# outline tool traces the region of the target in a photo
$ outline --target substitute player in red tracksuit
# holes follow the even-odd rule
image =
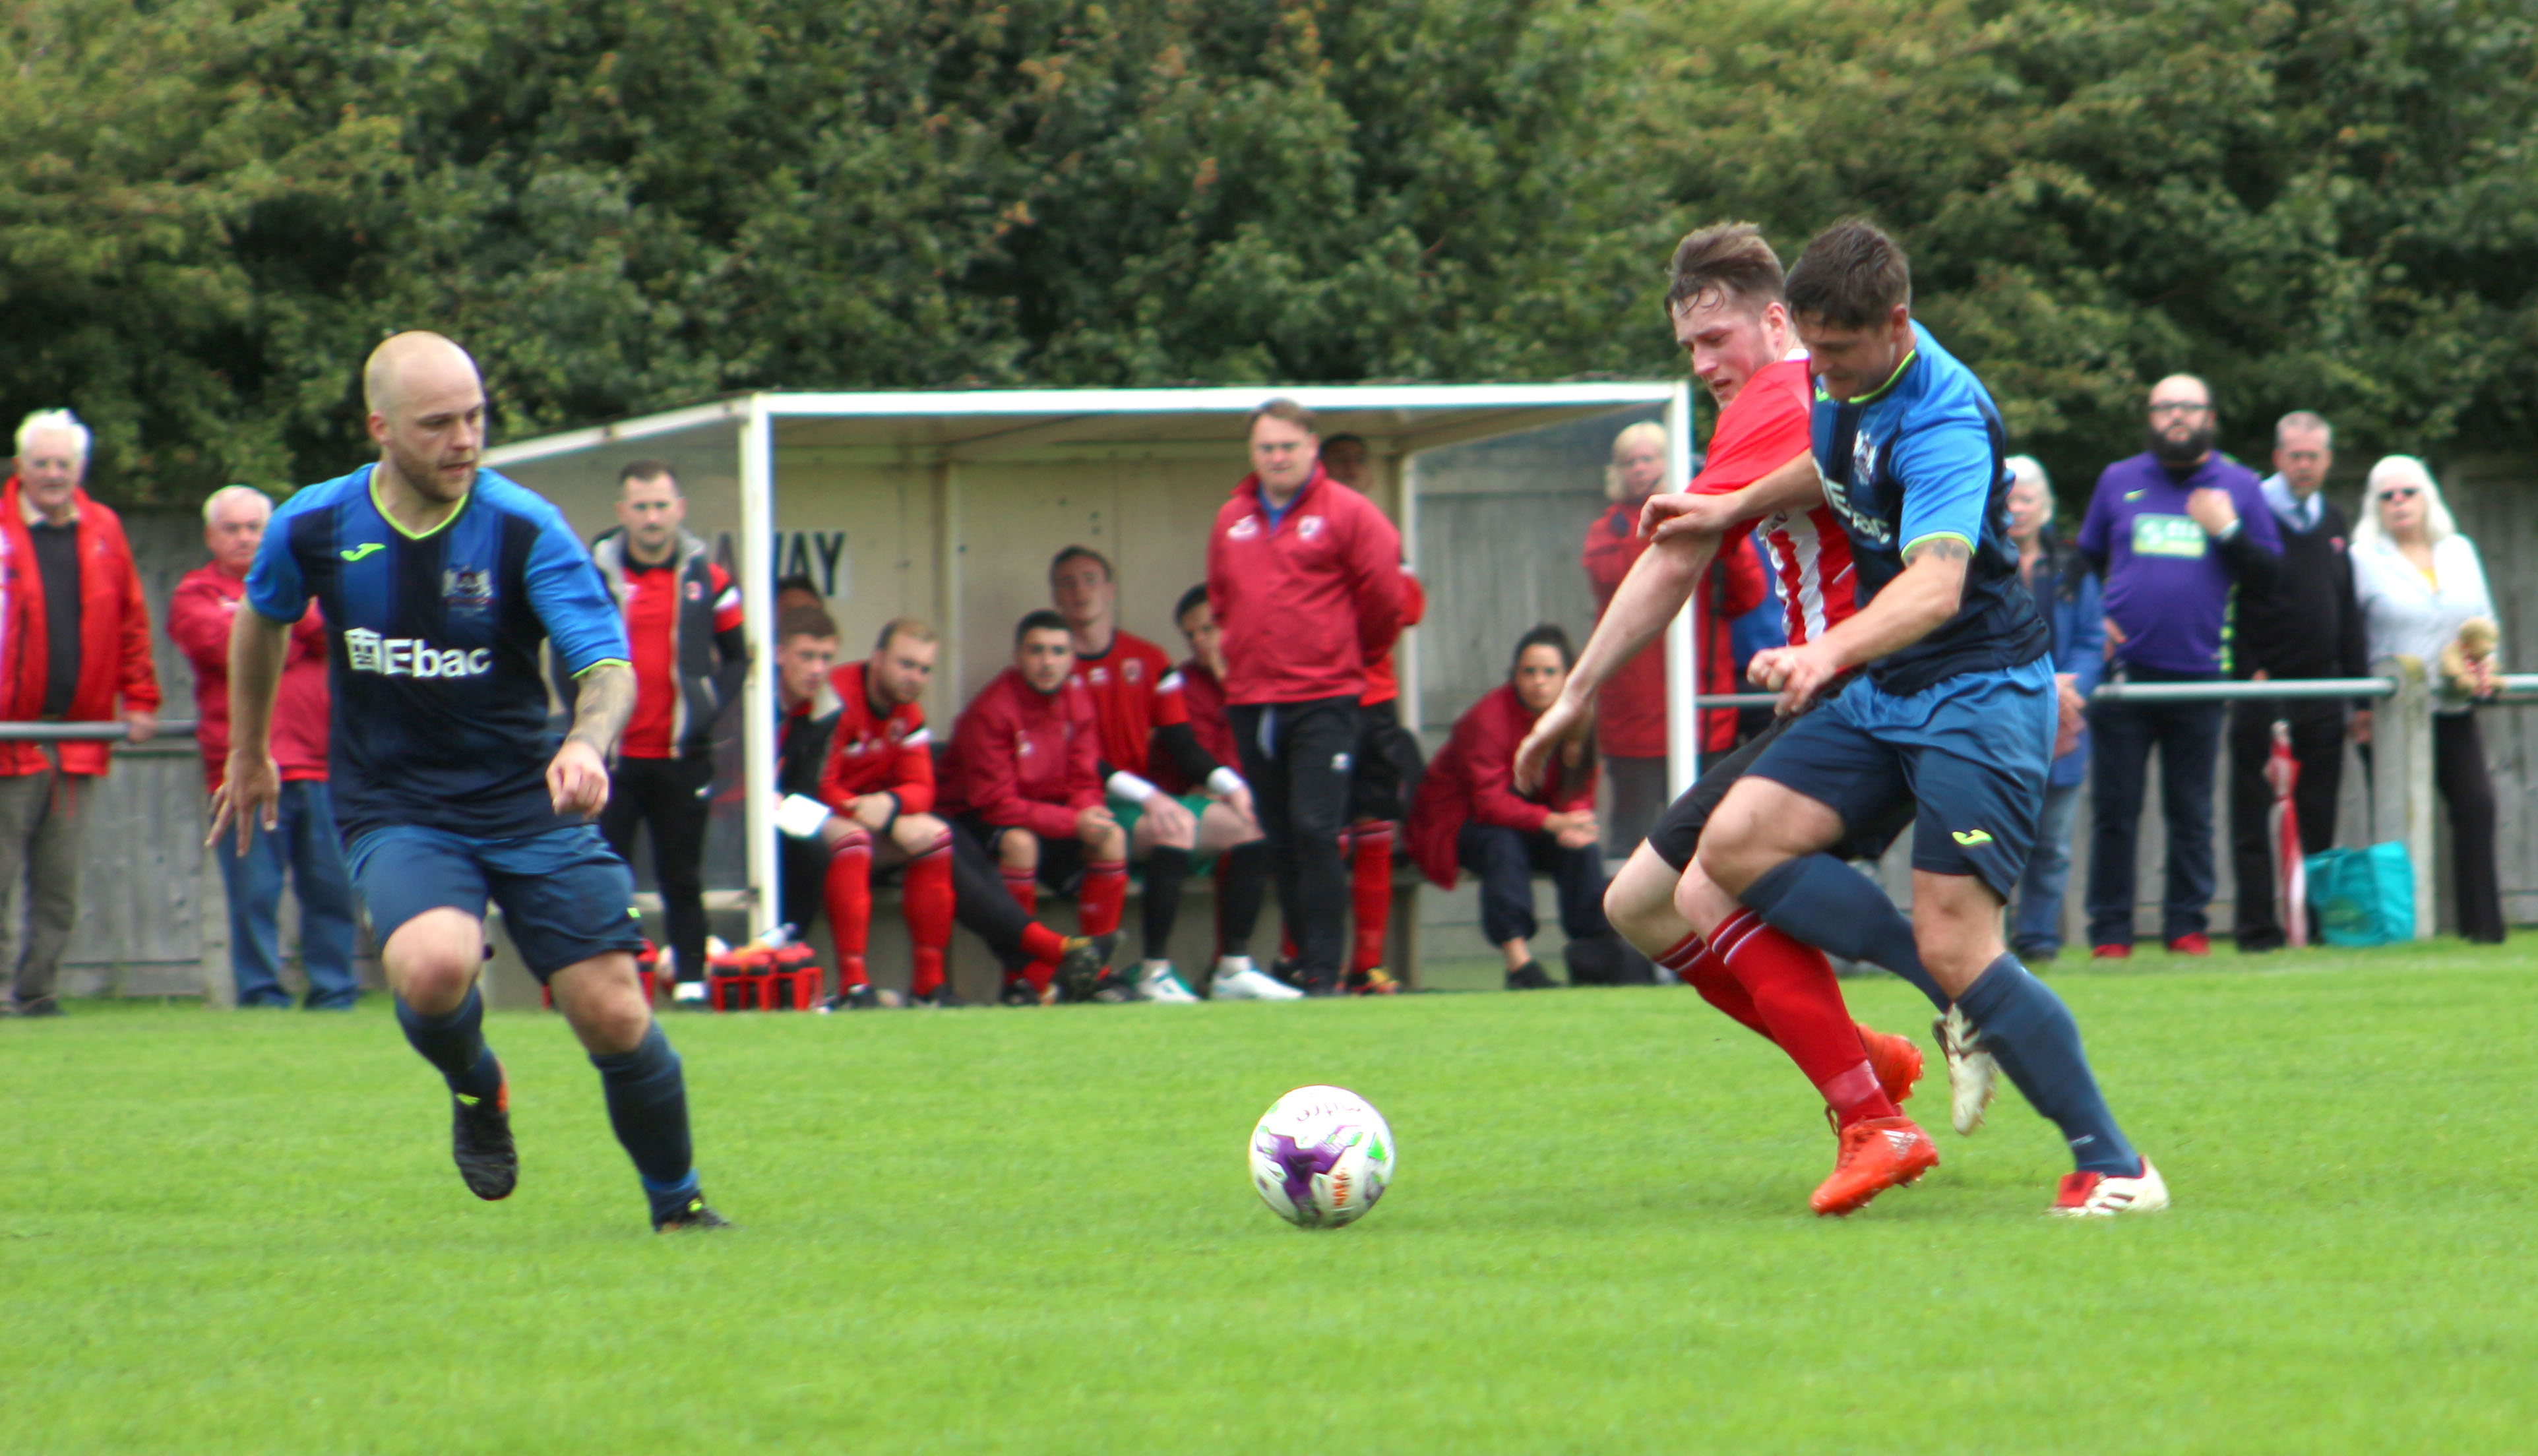
[[[1653,642],[1614,672],[1597,696],[1596,736],[1601,765],[1613,788],[1607,846],[1613,856],[1627,856],[1646,834],[1666,799],[1669,729],[1665,653]],[[1664,427],[1651,421],[1627,427],[1616,438],[1606,480],[1615,503],[1587,530],[1580,561],[1596,598],[1599,619],[1648,543],[1636,530],[1642,502],[1662,484],[1669,441]],[[1751,550],[1720,551],[1692,606],[1701,693],[1734,693],[1736,675],[1732,622],[1762,604],[1770,594],[1769,581]],[[1737,710],[1705,709],[1701,718],[1700,748],[1705,762],[1735,748]]]
[[[1256,967],[1248,951],[1261,908],[1272,869],[1266,838],[1255,836],[1228,849],[1217,858],[1218,956],[1205,994],[1213,1000],[1292,1000],[1303,994]],[[1214,762],[1231,765],[1240,759],[1227,713],[1222,641],[1203,583],[1187,590],[1175,606],[1174,620],[1191,653],[1175,670],[1191,734]],[[1158,778],[1168,792],[1186,793],[1197,787],[1168,759],[1155,764]]]
[[[1205,749],[1190,728],[1181,680],[1160,647],[1117,627],[1115,574],[1106,557],[1077,544],[1064,549],[1051,561],[1050,579],[1055,608],[1070,628],[1074,656],[1071,677],[1092,697],[1100,730],[1101,772],[1114,815],[1128,835],[1130,860],[1145,865],[1142,921],[1145,956],[1135,983],[1141,999],[1184,1003],[1198,1000],[1171,964],[1169,946],[1177,916],[1182,886],[1189,872],[1236,845],[1260,839],[1248,789],[1236,772]],[[1156,777],[1168,763],[1177,771],[1171,776],[1202,787],[1179,795],[1161,787]]]
[[[1414,854],[1424,874],[1442,889],[1453,890],[1460,868],[1480,876],[1484,933],[1505,958],[1507,990],[1539,989],[1556,985],[1529,952],[1537,927],[1532,906],[1531,875],[1546,873],[1556,882],[1570,984],[1608,984],[1622,979],[1623,945],[1607,923],[1602,906],[1606,881],[1594,808],[1597,765],[1581,741],[1570,744],[1545,766],[1543,780],[1530,794],[1517,791],[1511,779],[1516,749],[1542,710],[1556,700],[1570,669],[1570,645],[1563,629],[1546,624],[1527,632],[1517,644],[1507,683],[1488,694],[1460,718],[1420,785],[1410,823]]]
[[[1818,1090],[1842,1128],[1896,1113],[1921,1072],[1920,1053],[1907,1041],[1854,1024],[1825,956],[1735,903],[1703,877],[1694,856],[1709,814],[1742,772],[1793,719],[1779,719],[1772,729],[1705,773],[1671,807],[1612,883],[1604,906],[1615,928],[1727,1015],[1778,1044]],[[1722,405],[1703,469],[1680,497],[1724,499],[1809,454],[1813,387],[1781,300],[1781,267],[1756,229],[1740,223],[1700,230],[1678,244],[1668,310],[1697,375]],[[1744,541],[1740,531],[1665,539],[1639,557],[1597,627],[1557,702],[1544,712],[1519,750],[1516,781],[1533,784],[1559,746],[1585,728],[1598,693],[1619,666],[1658,637],[1703,576],[1714,554]],[[1855,610],[1848,538],[1820,496],[1811,504],[1778,512],[1759,523],[1779,571],[1791,642],[1808,641]],[[1715,927],[1705,938],[1680,906],[1697,904]],[[1871,859],[1885,847],[1871,835],[1850,848]]]
[[[1291,400],[1274,400],[1253,413],[1248,443],[1254,467],[1220,512],[1209,546],[1208,587],[1215,618],[1225,634],[1229,713],[1273,860],[1286,915],[1299,933],[1299,977],[1309,994],[1336,994],[1341,987],[1342,917],[1348,882],[1338,854],[1368,664],[1391,648],[1403,615],[1399,534],[1372,503],[1320,470],[1312,416]]]
[[[991,681],[960,714],[955,731],[941,801],[944,812],[995,856],[1009,893],[1026,914],[1035,913],[1038,884],[1078,893],[1079,928],[1101,946],[1103,968],[1063,988],[1074,999],[1129,1000],[1135,993],[1106,970],[1122,911],[1127,885],[1126,834],[1103,802],[1097,720],[1090,695],[1070,678],[1073,640],[1063,618],[1043,609],[1024,616],[1016,630],[1014,666]],[[1042,967],[1027,969],[1032,1001],[1045,999],[1048,987]],[[1026,998],[1009,977],[1006,1000],[1020,1002]]]
[[[902,908],[913,947],[909,996],[918,1007],[939,1004],[945,981],[945,957],[955,911],[949,826],[931,813],[937,792],[929,738],[918,702],[936,657],[935,634],[925,624],[902,618],[885,626],[870,659],[836,668],[830,683],[840,704],[823,762],[817,797],[833,812],[820,830],[829,855],[822,895],[838,960],[836,1007],[857,1011],[879,1005],[866,968],[873,874],[904,867]]]

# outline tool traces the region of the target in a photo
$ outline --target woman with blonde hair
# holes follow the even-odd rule
[[[2495,848],[2496,803],[2473,707],[2493,694],[2499,655],[2491,595],[2473,541],[2459,533],[2427,467],[2416,457],[2395,455],[2381,460],[2371,470],[2352,558],[2371,657],[2414,656],[2435,679],[2434,760],[2436,783],[2450,816],[2458,931],[2471,942],[2500,943],[2505,937]],[[2461,680],[2449,685],[2440,680],[2440,659],[2464,635],[2485,650],[2463,655]]]

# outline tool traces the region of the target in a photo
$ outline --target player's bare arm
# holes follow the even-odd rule
[[[1687,534],[1717,534],[1740,522],[1760,519],[1783,510],[1798,511],[1823,502],[1823,486],[1810,451],[1802,451],[1772,472],[1734,492],[1715,495],[1665,493],[1650,496],[1642,508],[1639,532],[1659,543]]]
[[[1603,682],[1662,634],[1666,627],[1684,609],[1714,557],[1720,539],[1714,534],[1693,533],[1659,541],[1636,560],[1570,671],[1561,695],[1542,713],[1518,749],[1512,776],[1520,793],[1538,788],[1544,764],[1552,751],[1582,733],[1591,719],[1592,702]]]
[[[1971,557],[1970,548],[1959,537],[1938,535],[1913,544],[1905,553],[1905,569],[1850,618],[1804,646],[1770,649],[1756,654],[1748,666],[1749,679],[1781,695],[1776,710],[1784,714],[1797,711],[1844,670],[1871,662],[1914,643],[1950,620],[1958,610]]]
[[[229,677],[233,739],[221,787],[213,796],[213,821],[204,844],[215,843],[225,828],[234,823],[237,853],[246,854],[256,826],[272,830],[278,822],[279,771],[270,752],[270,732],[289,642],[290,624],[276,622],[250,608],[235,612],[231,640]]]
[[[605,661],[585,671],[579,679],[574,724],[548,769],[547,778],[556,812],[594,817],[606,806],[609,789],[607,757],[631,717],[637,687],[631,664]]]

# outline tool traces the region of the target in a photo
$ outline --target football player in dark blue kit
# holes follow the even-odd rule
[[[1819,233],[1786,278],[1786,303],[1818,383],[1811,452],[1746,492],[1749,510],[1821,492],[1851,537],[1860,611],[1808,644],[1757,654],[1748,676],[1779,694],[1784,714],[1827,695],[1754,763],[1713,815],[1698,854],[1708,877],[1771,924],[1826,950],[1890,965],[1914,955],[1955,1004],[1941,1027],[1952,1059],[1978,1046],[2062,1132],[2078,1162],[2049,1212],[2080,1218],[2159,1210],[2170,1200],[2161,1176],[2129,1144],[2104,1104],[2067,1006],[2006,952],[2000,919],[2032,842],[2056,733],[2057,695],[2046,629],[2017,578],[2017,553],[2007,539],[2005,430],[1982,384],[1910,318],[1908,268],[1902,248],[1873,226],[1853,219]],[[1903,921],[1875,885],[1824,851],[1906,800],[1916,807],[1910,946],[1864,944]],[[1935,1162],[1935,1154],[1861,1124],[1845,1131],[1837,1174],[1818,1195],[1819,1212],[1844,1213]],[[1701,529],[1692,516],[1666,526]]]
[[[600,1070],[613,1128],[636,1165],[657,1230],[729,1227],[703,1201],[695,1175],[682,1064],[653,1021],[635,974],[632,875],[589,823],[608,799],[607,758],[632,710],[635,687],[622,622],[590,558],[553,504],[477,463],[486,410],[473,360],[442,336],[409,331],[380,344],[364,370],[368,431],[382,452],[377,463],[301,491],[275,512],[251,570],[230,647],[234,734],[226,784],[215,802],[214,836],[234,826],[242,849],[257,827],[271,827],[279,784],[268,737],[289,628],[313,596],[324,609],[331,648],[333,785],[351,870],[369,910],[406,1038],[444,1075],[453,1097],[453,1155],[468,1188],[484,1200],[506,1198],[518,1177],[502,1068],[484,1040],[480,971],[488,899],[501,907],[507,932]],[[580,682],[574,721],[560,745],[548,726],[541,643]]]

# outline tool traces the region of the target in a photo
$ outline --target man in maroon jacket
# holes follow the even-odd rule
[[[1322,471],[1313,417],[1291,399],[1265,403],[1250,417],[1249,447],[1253,468],[1221,510],[1209,544],[1207,585],[1228,664],[1227,706],[1264,835],[1270,842],[1283,910],[1298,934],[1299,977],[1309,994],[1338,994],[1349,884],[1336,847],[1346,815],[1368,665],[1392,647],[1401,624],[1403,585],[1400,535],[1372,503]]]
[[[140,744],[156,734],[160,696],[152,660],[148,618],[133,559],[117,515],[79,489],[88,461],[91,433],[67,409],[29,415],[17,433],[18,470],[0,490],[0,720],[92,722],[122,717],[130,741]],[[15,975],[13,1006],[18,1015],[36,1017],[61,1014],[52,989],[76,915],[83,817],[89,780],[107,771],[111,747],[103,740],[0,744],[0,887],[26,879],[29,891],[28,936]]]
[[[354,898],[328,788],[329,712],[328,650],[321,611],[312,603],[291,633],[270,742],[282,780],[277,825],[240,852],[229,834],[214,840],[228,893],[234,986],[239,1007],[288,1007],[292,998],[280,982],[279,908],[287,869],[297,887],[308,1009],[349,1010],[357,1002],[360,988],[352,963],[355,940]],[[234,619],[272,509],[270,498],[250,486],[233,485],[215,493],[205,504],[205,538],[214,560],[184,576],[170,595],[168,632],[193,666],[200,748],[209,793],[219,792],[229,753],[228,665]]]
[[[1036,914],[1038,885],[1078,893],[1079,929],[1101,946],[1102,968],[1064,988],[1075,999],[1134,1000],[1134,989],[1107,971],[1127,887],[1127,837],[1104,804],[1099,761],[1099,729],[1090,694],[1072,679],[1072,633],[1062,616],[1041,609],[1026,615],[1016,629],[1015,665],[990,682],[958,717],[939,798],[942,813],[995,856],[1008,892],[1027,916]],[[1021,971],[1035,1002],[1046,998],[1048,966],[1043,960]],[[1005,1000],[1025,1000],[1021,984],[1009,978]]]

